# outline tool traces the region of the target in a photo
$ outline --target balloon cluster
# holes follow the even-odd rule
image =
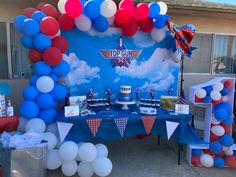
[[[20,107],[20,115],[27,119],[40,118],[47,124],[53,123],[55,121],[56,113],[56,109],[58,101],[64,99],[66,95],[66,88],[58,83],[58,78],[66,75],[70,71],[70,67],[68,63],[61,58],[63,58],[63,54],[68,48],[68,41],[60,35],[60,24],[59,22],[61,17],[57,9],[52,5],[44,3],[40,3],[37,8],[26,8],[22,14],[14,18],[14,26],[18,31],[23,33],[21,39],[21,43],[25,48],[29,49],[28,58],[34,65],[34,74],[30,80],[30,86],[24,89],[23,94],[25,101]]]
[[[192,150],[192,164],[196,166],[200,166],[201,165],[206,167],[210,167],[214,166],[218,168],[221,168],[225,166],[232,167],[236,168],[236,157],[234,156],[234,152],[230,147],[233,145],[234,141],[232,137],[232,128],[233,120],[232,107],[229,101],[229,94],[232,92],[233,82],[229,80],[225,80],[227,81],[217,83],[213,85],[198,89],[195,94],[195,101],[203,103],[211,103],[214,105],[213,110],[213,117],[211,118],[211,122],[210,139],[209,148],[202,151],[198,149]]]

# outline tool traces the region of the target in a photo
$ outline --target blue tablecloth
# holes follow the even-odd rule
[[[118,114],[114,117],[110,118],[99,114],[92,116],[79,116],[75,117],[65,118],[64,114],[64,110],[58,113],[57,117],[57,121],[64,122],[72,123],[74,124],[72,128],[66,138],[67,141],[73,141],[77,142],[86,141],[99,141],[99,142],[116,140],[124,137],[131,137],[140,134],[145,134],[146,132],[141,118],[149,115],[135,114],[132,113],[132,108],[127,111],[123,111],[115,107],[111,109]],[[195,131],[189,124],[192,119],[192,115],[187,115],[181,114],[175,115],[163,110],[158,110],[158,114],[154,115],[156,118],[150,134],[157,135],[167,136],[166,125],[166,121],[178,122],[179,125],[171,137],[171,138],[175,140],[179,143],[188,144],[194,144],[205,143],[198,135]],[[86,119],[90,119],[93,118],[100,118],[103,119],[101,123],[95,138],[92,134],[87,124]],[[125,132],[123,137],[120,134],[114,121],[114,118],[129,118]]]

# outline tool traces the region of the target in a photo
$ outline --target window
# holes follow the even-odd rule
[[[8,77],[8,61],[7,57],[8,59],[7,52],[7,36],[6,27],[6,23],[2,22],[0,22],[0,79],[7,79]]]
[[[31,75],[31,65],[28,59],[28,50],[25,48],[23,46],[20,41],[21,36],[22,34],[16,30],[15,29],[12,23],[10,26],[10,36],[11,50],[12,74],[12,78],[29,78]]]
[[[196,49],[192,52],[192,54],[191,58],[189,58],[185,57],[184,64],[184,72],[187,73],[210,73],[211,65],[211,59],[212,45],[212,41],[213,35],[211,34],[196,34],[192,42],[191,41],[191,46],[198,48]]]

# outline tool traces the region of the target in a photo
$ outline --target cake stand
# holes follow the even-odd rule
[[[123,110],[129,110],[129,109],[128,105],[132,105],[136,103],[134,100],[130,101],[122,101],[116,100],[115,103],[123,106],[120,108]]]

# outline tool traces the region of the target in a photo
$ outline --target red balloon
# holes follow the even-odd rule
[[[59,14],[57,9],[52,5],[51,4],[47,4],[43,6],[41,10],[43,12],[48,16],[52,17],[56,19],[57,19]]]
[[[224,157],[225,153],[223,151],[218,154],[215,154],[216,157]]]
[[[81,4],[80,0],[67,0],[66,4],[65,5],[65,10],[67,15],[73,18],[79,17],[82,13],[83,7],[82,2]]]
[[[44,18],[43,18],[40,24],[40,26],[41,32],[49,36],[52,36],[56,35],[60,28],[59,29],[59,24],[55,18],[51,17],[46,17]]]
[[[60,28],[64,30],[71,30],[74,26],[74,19],[73,18],[66,15],[67,14],[62,14],[59,18],[58,22],[59,21]]]
[[[54,66],[60,63],[62,59],[62,53],[58,48],[54,47],[49,47],[51,48],[46,49],[43,55],[44,60],[48,65],[53,66]]]
[[[38,4],[37,7],[38,10],[41,11],[41,9],[48,3],[42,2]]]
[[[234,85],[233,84],[232,82],[228,80],[229,81],[225,81],[224,84],[225,87],[230,88]]]
[[[196,95],[195,97],[195,102],[202,102],[202,99],[197,97]]]
[[[135,19],[131,18],[129,21],[122,26],[122,30],[123,34],[127,36],[131,36],[135,35],[135,34],[137,31],[138,27],[137,23]]]
[[[39,61],[43,60],[43,53],[35,49],[31,49],[28,54],[28,56],[29,60],[33,63],[35,63]]]
[[[219,137],[216,135],[212,133],[210,133],[210,141],[215,141],[219,140]]]
[[[57,48],[63,53],[65,53],[68,48],[68,42],[65,38],[61,36],[58,36],[52,39],[52,47],[56,47]]]
[[[203,151],[204,153],[209,155],[213,157],[215,157],[215,154],[214,153],[209,150],[211,149],[203,149]]]
[[[127,11],[123,9],[119,9],[119,11],[118,9],[115,15],[115,21],[119,23],[119,24],[123,24],[129,21],[129,17],[130,18]]]
[[[37,9],[30,7],[26,8],[25,8],[23,12],[23,15],[28,17],[31,18],[32,14],[37,11]]]
[[[149,13],[149,8],[147,4],[143,3],[139,3],[135,9],[134,16],[135,19],[138,20],[143,20],[148,17]]]
[[[232,125],[226,125],[222,123],[219,124],[225,129],[225,134],[232,134]]]
[[[138,21],[138,24],[140,28],[143,32],[150,32],[153,28],[153,19],[152,19],[148,17],[149,18],[143,19],[145,20]]]
[[[121,9],[126,10],[129,16],[132,17],[134,16],[135,7],[133,2],[131,1],[133,0],[122,0],[119,4],[119,9]]]
[[[218,100],[219,101],[212,100],[211,104],[212,102],[213,105],[218,104],[223,101],[222,100],[222,99]]]
[[[193,166],[200,166],[201,164],[200,157],[198,156],[192,156],[191,163]]]
[[[114,19],[114,23],[115,27],[122,28],[123,24],[120,23],[115,20]]]
[[[236,168],[236,157],[234,156],[228,156],[226,157],[225,158],[225,162],[228,167]]]

